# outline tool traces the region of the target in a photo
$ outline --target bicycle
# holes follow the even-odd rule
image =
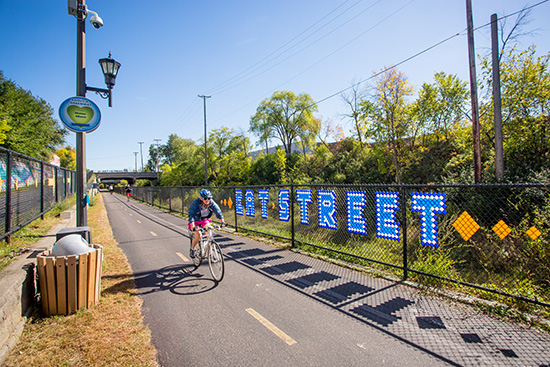
[[[208,259],[210,272],[213,278],[216,282],[220,282],[223,278],[224,274],[224,264],[223,255],[220,247],[214,239],[214,234],[215,230],[220,229],[220,226],[211,226],[209,225],[204,228],[200,228],[201,234],[201,239],[195,247],[195,257],[192,259],[196,270],[202,263],[202,261]],[[194,232],[190,230],[189,232],[190,236],[190,243],[191,245],[194,237]]]

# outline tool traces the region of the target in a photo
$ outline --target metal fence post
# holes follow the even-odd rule
[[[12,191],[11,189],[12,179],[11,175],[12,167],[12,153],[8,149],[7,153],[6,172],[6,203],[5,201],[6,208],[5,231],[7,233],[9,233],[11,229],[11,215],[12,217],[11,200]],[[6,242],[10,244],[11,238],[11,234],[6,237]]]
[[[237,212],[236,207],[237,209],[237,203],[235,202],[234,208],[235,226],[235,230],[237,233],[238,229],[238,219]],[[234,187],[233,190],[233,198],[237,199],[236,198],[236,187]]]
[[[41,171],[40,178],[40,206],[41,218],[43,221],[44,217],[45,204],[44,202],[45,198],[44,197],[44,163],[40,161],[40,167]]]
[[[292,183],[290,186],[290,199],[291,219],[291,247],[295,247],[295,235],[294,216],[294,204],[295,200],[294,195],[294,186]]]
[[[67,170],[64,169],[63,172],[63,178],[64,194],[64,199],[68,198],[67,197]]]
[[[58,168],[56,167],[54,167],[54,194],[55,202],[57,203],[59,202],[58,193],[58,181],[57,183],[58,177],[57,178],[58,172]]]
[[[403,237],[403,280],[407,280],[408,276],[408,262],[407,251],[408,253],[407,244],[407,224],[406,205],[407,201],[405,196],[406,192],[405,193],[405,188],[401,184],[400,188],[401,204],[401,226]]]
[[[181,191],[181,215],[184,216],[185,214],[185,209],[184,211],[185,205],[183,205],[183,196],[185,195],[185,191],[182,186]]]

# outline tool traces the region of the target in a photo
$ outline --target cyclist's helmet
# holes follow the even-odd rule
[[[203,200],[207,200],[212,198],[212,195],[210,191],[206,189],[202,189],[200,192],[200,195]]]

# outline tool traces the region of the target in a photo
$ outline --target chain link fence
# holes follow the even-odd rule
[[[548,184],[505,184],[495,185],[277,185],[242,187],[219,187],[210,188],[216,201],[222,209],[226,222],[240,230],[246,230],[275,237],[310,251],[392,273],[402,278],[431,283],[444,288],[450,281],[456,287],[476,290],[480,294],[487,292],[543,305],[550,306],[550,247],[548,235],[550,224],[550,193]],[[197,196],[201,187],[136,187],[132,196],[152,205],[187,216],[187,208]]]
[[[9,236],[50,210],[56,203],[64,200],[68,197],[72,196],[75,190],[75,172],[67,169],[61,168],[39,160],[0,147],[0,217],[4,223],[0,227],[0,240],[9,239]]]

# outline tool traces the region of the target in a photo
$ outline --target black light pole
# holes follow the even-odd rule
[[[87,226],[87,205],[85,193],[86,193],[86,132],[76,132],[76,196],[77,200],[76,205],[76,226]],[[85,20],[87,15],[84,0],[78,0],[77,3],[77,84],[77,96],[86,97],[85,62]]]
[[[199,98],[203,98],[204,108],[204,144],[205,164],[204,162],[205,168],[205,187],[209,186],[208,185],[207,163],[207,133],[206,112],[206,100],[207,98],[211,98],[211,96],[202,95],[198,95]]]
[[[108,89],[89,87],[86,84],[85,45],[85,22],[90,12],[92,15],[90,21],[95,28],[99,28],[103,26],[103,21],[96,13],[88,9],[85,4],[85,0],[68,0],[68,12],[77,18],[77,43],[76,92],[78,97],[86,97],[86,90],[94,91],[99,94],[102,98],[109,98],[109,107],[111,107],[111,90],[114,85],[120,64],[109,56],[109,58],[99,60],[102,67]],[[77,199],[76,208],[76,226],[87,226],[86,177],[86,132],[76,132],[76,195]]]

